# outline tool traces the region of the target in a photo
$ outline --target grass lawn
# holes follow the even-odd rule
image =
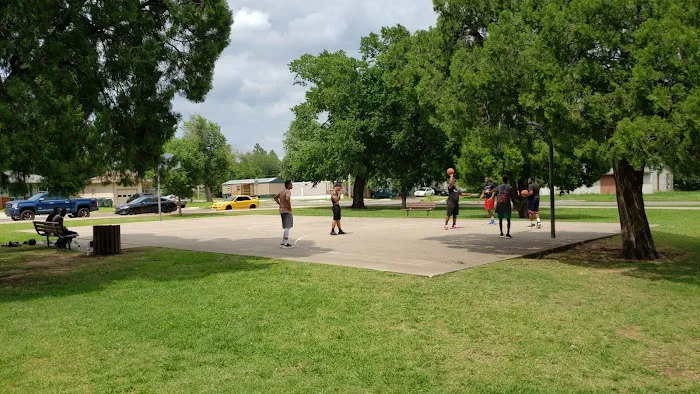
[[[658,201],[662,202],[667,201],[672,202],[676,201],[685,202],[700,202],[700,191],[692,191],[688,192],[684,191],[676,191],[672,192],[660,192],[652,194],[648,194],[644,195],[644,201]],[[561,196],[557,195],[555,200],[572,200],[592,202],[616,202],[616,196],[613,194],[584,194],[580,195],[566,194]],[[542,201],[549,201],[549,195],[544,195],[540,197]]]
[[[487,265],[431,279],[349,268],[248,257],[158,249],[131,250],[119,256],[100,258],[39,248],[0,248],[0,389],[1,393],[116,391],[161,392],[217,391],[314,392],[457,392],[700,391],[700,213],[655,210],[648,213],[657,243],[668,258],[654,263],[627,262],[616,258],[617,238],[537,260],[520,259]],[[616,209],[561,210],[559,220],[616,221]],[[31,223],[0,225],[0,241],[29,239],[30,234],[16,232]],[[346,216],[406,216],[396,208],[343,211]],[[296,215],[329,215],[325,209],[295,209]],[[481,209],[463,209],[463,217],[484,217]],[[131,217],[128,221],[154,220],[148,217]],[[430,217],[437,219],[444,213],[435,211]]]

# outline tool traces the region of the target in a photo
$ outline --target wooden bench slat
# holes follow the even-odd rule
[[[47,246],[50,246],[50,242],[49,237],[53,236],[62,239],[72,239],[77,237],[77,234],[63,235],[63,227],[57,222],[46,222],[34,221],[33,223],[35,230],[37,234],[47,239]],[[68,245],[70,249],[70,242]]]

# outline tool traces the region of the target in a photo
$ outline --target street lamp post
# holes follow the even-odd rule
[[[551,238],[556,238],[555,221],[555,203],[554,180],[554,156],[553,141],[551,135],[547,134],[546,130],[544,126],[536,122],[531,121],[527,121],[527,124],[537,129],[542,132],[547,140],[549,147],[549,178],[550,200],[550,204]]]

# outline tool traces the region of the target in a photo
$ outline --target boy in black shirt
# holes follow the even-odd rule
[[[509,239],[513,237],[510,235],[511,221],[511,216],[512,208],[511,201],[515,202],[512,194],[513,188],[508,183],[508,176],[502,176],[503,183],[496,188],[497,197],[496,212],[499,219],[500,237],[504,238],[502,222],[505,217],[507,220],[507,233],[504,237]]]
[[[457,226],[456,225],[457,217],[459,213],[459,206],[460,194],[459,190],[457,190],[455,182],[454,174],[451,173],[448,186],[447,213],[445,221],[444,229],[447,230],[450,217],[452,217],[453,222],[452,227],[454,230]]]

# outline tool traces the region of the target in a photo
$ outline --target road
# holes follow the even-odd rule
[[[645,202],[646,209],[681,210],[700,210],[700,201],[670,201],[666,202],[652,201],[654,202]],[[617,208],[616,202],[591,202],[572,200],[563,200],[555,202],[557,208],[604,209]],[[312,208],[317,207],[330,207],[328,200],[299,200],[293,202],[294,207]],[[380,200],[367,199],[365,202],[367,206],[380,207],[400,207],[400,200],[392,200],[388,199]],[[69,219],[72,221],[77,221],[89,219],[117,217],[110,208],[104,208],[99,211],[92,214],[90,218],[77,218]],[[213,211],[209,209],[192,207],[183,209],[183,215],[189,215],[203,213],[219,213],[224,214],[228,212],[224,211]],[[0,224],[16,223],[0,212]],[[475,201],[462,201],[460,205],[474,207],[483,206]],[[543,201],[540,206],[542,211],[549,210],[549,201]],[[256,210],[276,210],[277,206],[264,206]],[[341,204],[345,207],[349,207],[352,203],[348,201]],[[445,201],[439,201],[437,205],[444,205]],[[407,201],[419,201],[416,199],[410,199]],[[149,214],[149,216],[155,216],[155,214]]]

